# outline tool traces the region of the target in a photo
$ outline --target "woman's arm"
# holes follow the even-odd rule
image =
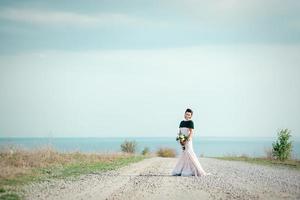
[[[191,128],[189,128],[188,140],[190,140],[191,137],[192,139],[193,133],[193,129]]]

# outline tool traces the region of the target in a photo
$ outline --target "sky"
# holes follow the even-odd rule
[[[193,119],[195,127],[194,132],[196,137],[274,137],[281,128],[291,129],[292,137],[300,138],[300,16],[300,2],[296,0],[213,0],[209,1],[183,0],[121,1],[69,0],[24,0],[20,1],[0,0],[0,137],[172,137],[178,133],[178,127],[187,107],[194,111]]]

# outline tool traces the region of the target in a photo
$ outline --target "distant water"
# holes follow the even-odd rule
[[[44,146],[50,144],[58,150],[64,152],[72,151],[93,152],[115,152],[120,151],[120,145],[125,139],[130,140],[134,140],[138,143],[137,150],[140,153],[144,147],[149,147],[150,151],[154,151],[161,147],[170,147],[176,149],[178,155],[181,151],[181,148],[174,138],[176,137],[134,137],[102,138],[95,138],[91,137],[85,138],[41,138],[35,137],[33,138],[0,138],[0,147],[3,147],[7,145],[13,145],[25,148],[34,148]],[[208,156],[239,155],[246,154],[250,156],[265,156],[265,148],[272,148],[272,142],[277,139],[271,138],[238,138],[232,137],[228,138],[214,137],[193,137],[193,145],[195,153],[199,156],[201,155]],[[295,158],[300,159],[300,140],[293,140],[293,149],[292,156]]]

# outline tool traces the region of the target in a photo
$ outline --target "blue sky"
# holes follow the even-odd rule
[[[277,0],[271,1],[251,0],[241,1],[234,0],[222,1],[217,0],[209,1],[164,1],[72,1],[67,0],[60,1],[3,1],[0,6],[1,34],[1,53],[27,51],[41,51],[46,49],[76,51],[107,49],[137,49],[187,47],[196,45],[227,44],[298,44],[300,40],[299,16],[298,11],[300,6],[298,1],[281,1]]]
[[[190,106],[194,111],[195,133],[199,136],[250,136],[273,137],[280,128],[290,128],[295,136],[300,137],[300,78],[300,28],[299,1],[236,0],[222,1],[217,0],[207,1],[76,1],[11,1],[1,0],[0,5],[0,132],[0,136],[169,136],[173,136],[186,108]]]

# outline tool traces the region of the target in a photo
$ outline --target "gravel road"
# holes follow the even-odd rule
[[[289,199],[300,199],[300,171],[295,170],[282,167],[275,167],[258,165],[239,161],[225,161],[212,158],[198,158],[205,171],[212,173],[212,175],[197,178],[193,176],[188,177],[176,176],[170,176],[171,172],[177,161],[177,158],[168,158],[155,157],[148,158],[140,162],[131,164],[114,171],[94,173],[64,180],[51,180],[38,183],[33,183],[24,187],[25,193],[25,199],[43,199],[76,200],[87,199],[91,200],[112,199],[128,200],[129,199],[144,199],[142,200],[155,199],[159,200],[166,199],[195,199],[199,200],[212,199]]]

